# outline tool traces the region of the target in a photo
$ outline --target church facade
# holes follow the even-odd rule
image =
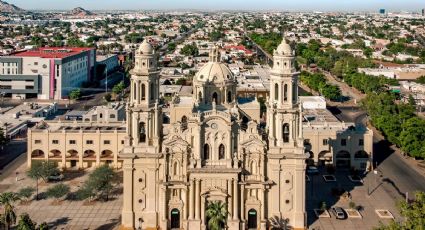
[[[122,227],[130,229],[185,229],[189,230],[208,229],[206,210],[209,204],[214,201],[219,201],[226,205],[228,214],[226,223],[227,229],[269,229],[282,220],[287,220],[289,226],[298,229],[304,229],[306,225],[305,198],[305,161],[308,156],[304,150],[303,141],[301,111],[298,100],[297,84],[298,76],[294,66],[294,52],[284,39],[274,53],[274,62],[270,82],[270,97],[267,102],[267,124],[264,128],[260,123],[260,107],[257,101],[239,100],[236,95],[237,81],[227,66],[221,63],[217,49],[211,51],[209,61],[193,78],[193,97],[174,97],[169,108],[170,124],[162,124],[162,109],[159,105],[159,73],[157,67],[157,56],[153,48],[145,41],[136,52],[135,67],[132,71],[130,100],[127,110],[127,133],[124,150],[119,155],[123,160],[124,182],[124,197],[122,215]]]

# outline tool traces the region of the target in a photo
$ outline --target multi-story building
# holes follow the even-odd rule
[[[267,103],[267,124],[268,136],[260,126],[260,107],[258,102],[247,100],[239,101],[236,96],[236,79],[226,65],[221,63],[217,48],[210,53],[209,62],[201,68],[194,78],[192,97],[175,96],[170,107],[170,125],[162,125],[162,111],[157,102],[159,98],[159,79],[156,54],[153,48],[145,41],[136,52],[135,65],[131,79],[131,92],[127,115],[127,135],[125,139],[125,146],[119,157],[123,159],[124,179],[124,196],[122,216],[122,224],[124,228],[157,229],[205,229],[208,223],[206,209],[211,202],[225,203],[228,211],[227,223],[228,229],[268,229],[272,227],[271,218],[288,219],[288,224],[295,229],[304,229],[306,224],[305,201],[305,160],[309,157],[304,151],[302,128],[302,118],[297,95],[297,83],[298,75],[294,66],[295,57],[291,48],[284,39],[274,53],[274,66],[271,72],[271,97]]]
[[[303,115],[304,119],[303,126],[303,132],[305,151],[309,153],[310,157],[307,161],[308,164],[321,166],[332,165],[339,169],[353,169],[363,171],[370,169],[372,160],[373,142],[373,131],[362,125],[349,122],[340,122],[330,111],[326,109],[326,100],[322,97],[308,97],[300,97],[303,107]]]
[[[95,63],[95,48],[50,48],[41,48],[19,52],[6,56],[0,57],[0,92],[13,97],[23,99],[30,97],[35,97],[39,99],[62,99],[67,98],[71,90],[81,87],[82,82],[91,80]]]
[[[106,123],[96,122],[64,121],[54,121],[44,122],[39,123],[33,128],[28,130],[28,159],[27,164],[30,168],[33,161],[38,160],[55,162],[61,169],[81,169],[95,167],[104,164],[108,164],[115,168],[121,168],[121,162],[118,158],[119,153],[123,148],[126,134],[125,123],[121,122],[110,122]]]

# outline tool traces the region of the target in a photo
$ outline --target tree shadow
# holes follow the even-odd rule
[[[96,230],[111,230],[116,228],[121,222],[121,217],[117,219],[112,219],[110,220],[111,222],[100,226],[95,229]]]
[[[48,223],[48,226],[52,228],[58,227],[59,226],[63,226],[67,224],[70,220],[71,219],[67,217],[63,217],[58,219],[57,219],[54,221]]]
[[[375,167],[376,167],[386,160],[389,156],[395,152],[391,147],[392,145],[394,145],[387,140],[385,139],[378,142],[374,142],[373,147],[373,151],[376,153],[380,153],[378,154],[374,154],[374,156],[373,158]]]
[[[289,220],[288,218],[283,218],[276,216],[274,216],[269,219],[271,226],[271,230],[286,230],[290,229],[289,224],[288,226]]]

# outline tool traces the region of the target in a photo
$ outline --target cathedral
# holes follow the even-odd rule
[[[260,124],[261,119],[260,106],[256,99],[237,98],[236,94],[237,80],[226,65],[220,62],[218,49],[211,50],[208,63],[204,65],[193,78],[193,97],[174,96],[168,109],[159,105],[159,72],[157,66],[157,55],[151,45],[145,41],[138,48],[135,58],[135,66],[131,73],[131,92],[127,110],[127,134],[123,151],[118,155],[123,159],[124,185],[124,192],[122,216],[122,226],[126,229],[184,229],[189,230],[208,229],[207,206],[214,201],[219,201],[226,205],[228,214],[225,229],[235,230],[256,229],[266,230],[275,227],[276,222],[287,221],[288,226],[297,229],[304,229],[306,225],[305,198],[305,161],[308,156],[304,150],[303,141],[301,108],[299,104],[297,88],[298,74],[294,65],[294,52],[284,39],[274,52],[274,62],[270,78],[270,95],[267,101],[266,126]],[[163,123],[163,109],[170,113],[170,123]]]

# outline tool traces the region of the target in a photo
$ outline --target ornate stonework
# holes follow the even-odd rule
[[[207,229],[207,221],[205,211],[209,201],[220,201],[226,203],[228,208],[227,229],[268,229],[271,225],[271,218],[288,218],[291,226],[295,228],[304,228],[306,219],[305,208],[305,160],[299,107],[297,92],[297,81],[298,75],[293,67],[294,57],[292,50],[284,40],[275,53],[275,63],[271,78],[271,96],[267,105],[267,128],[261,128],[260,119],[260,107],[256,101],[238,101],[236,97],[236,80],[226,65],[219,62],[218,50],[211,50],[210,62],[203,67],[194,78],[193,87],[193,97],[187,98],[175,96],[170,107],[170,124],[162,124],[162,111],[158,105],[159,93],[159,77],[156,65],[156,53],[146,41],[141,45],[136,55],[135,69],[132,71],[130,100],[127,112],[128,119],[126,145],[122,153],[124,174],[124,202],[122,216],[122,227],[137,229],[159,228],[164,229]]]

